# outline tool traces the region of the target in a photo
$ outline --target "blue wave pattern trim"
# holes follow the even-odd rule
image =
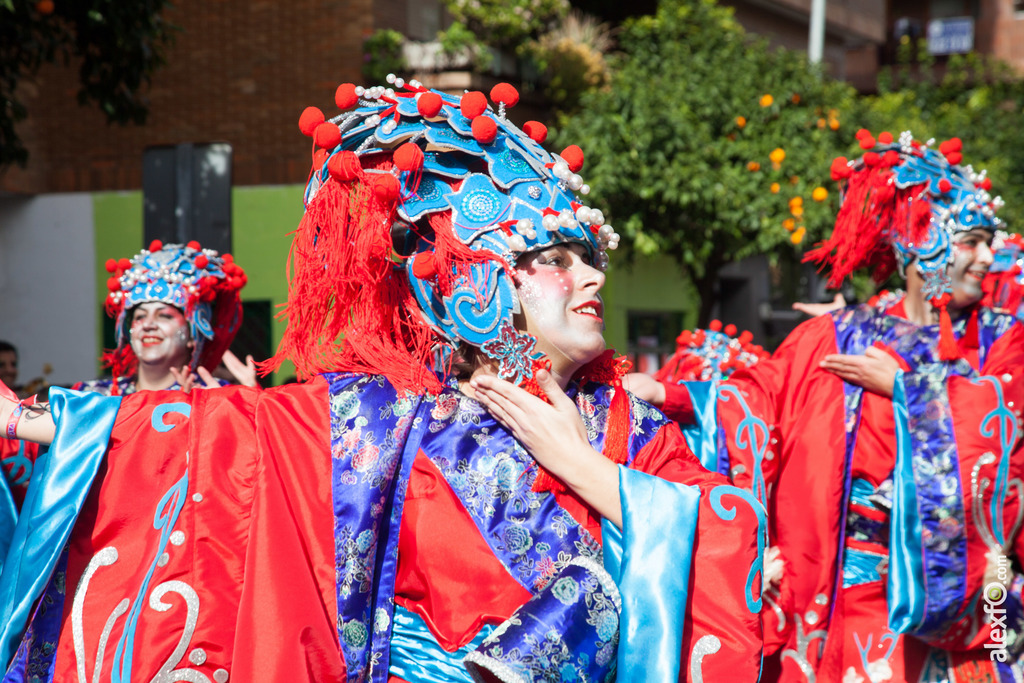
[[[893,399],[897,418],[898,449],[890,539],[890,572],[889,577],[890,627],[895,631],[924,637],[941,634],[965,604],[966,541],[964,495],[946,385],[952,375],[973,378],[978,375],[966,361],[942,362],[937,358],[938,326],[919,327],[901,318],[878,313],[869,305],[843,309],[832,314],[839,353],[860,354],[877,340],[889,345],[905,360],[911,369],[897,383],[904,400]],[[997,337],[1015,322],[1012,317],[981,309],[978,316],[979,358],[983,360]],[[860,412],[860,389],[846,386],[848,454],[852,454]],[[965,317],[953,324],[957,339],[965,333]],[[846,482],[848,492],[851,485],[848,460]],[[906,421],[899,422],[902,410]]]
[[[541,590],[576,557],[588,557],[600,562],[601,545],[547,494],[530,490],[537,471],[533,460],[481,405],[450,387],[436,396],[398,397],[392,386],[380,377],[329,374],[333,471],[339,634],[351,681],[386,681],[393,610],[398,534],[411,464],[420,450],[440,469],[495,555],[519,583],[531,593]],[[592,445],[601,450],[611,395],[609,386],[587,385],[581,388],[570,387]],[[634,398],[631,402],[631,433],[629,441],[629,462],[668,420],[659,411]]]

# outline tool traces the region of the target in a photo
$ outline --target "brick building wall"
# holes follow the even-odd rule
[[[315,104],[331,115],[335,87],[343,81],[360,81],[361,42],[374,28],[373,0],[177,0],[164,18],[180,28],[166,54],[167,64],[157,72],[146,94],[152,106],[146,126],[109,126],[97,108],[78,106],[75,66],[47,66],[23,90],[30,117],[18,127],[31,153],[27,169],[13,168],[0,178],[0,191],[28,193],[124,190],[141,188],[143,150],[149,145],[226,141],[234,148],[234,185],[282,184],[304,181],[309,168],[309,150],[296,125],[303,107]]]

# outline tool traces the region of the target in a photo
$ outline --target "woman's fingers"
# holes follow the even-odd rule
[[[197,368],[197,373],[202,381],[204,386],[207,388],[219,388],[220,386],[219,382],[214,377],[211,372],[204,367],[201,366]]]

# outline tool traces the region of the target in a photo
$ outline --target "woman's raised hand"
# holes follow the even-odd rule
[[[548,371],[539,370],[536,377],[538,384],[550,400],[550,404],[511,383],[492,375],[480,374],[470,381],[474,395],[501,425],[507,428],[539,464],[577,493],[602,516],[621,527],[621,503],[618,491],[618,467],[590,445],[583,422],[574,402],[567,396]]]

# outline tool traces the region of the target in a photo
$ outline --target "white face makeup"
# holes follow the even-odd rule
[[[952,285],[952,299],[949,306],[954,309],[962,309],[979,301],[983,298],[982,282],[994,260],[991,248],[993,233],[983,229],[976,229],[958,234],[953,238],[953,249],[954,259],[948,270]]]
[[[564,243],[523,255],[517,266],[519,285],[517,290],[522,306],[525,323],[523,330],[537,338],[536,350],[545,354],[552,361],[552,371],[570,376],[575,370],[598,357],[605,350],[603,306],[599,293],[605,282],[605,274],[591,265],[589,253],[583,245],[572,243]]]
[[[159,302],[147,302],[137,306],[131,311],[130,344],[140,363],[147,364],[158,364],[165,363],[169,366],[179,367],[189,364],[193,343],[190,338],[187,321],[181,311],[175,307]]]

